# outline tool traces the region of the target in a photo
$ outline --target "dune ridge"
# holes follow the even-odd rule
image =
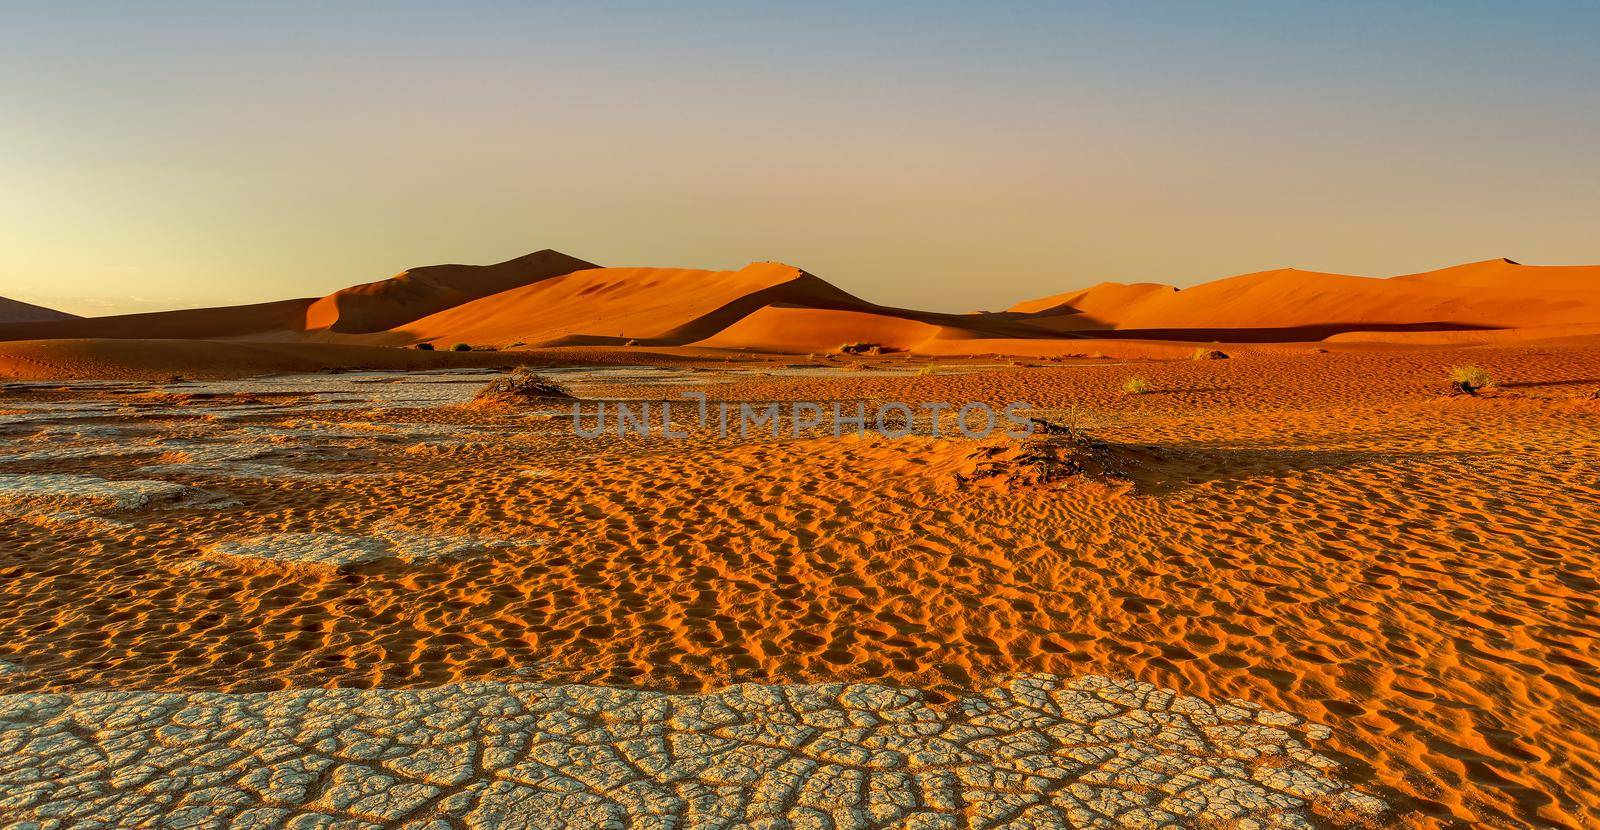
[[[1529,266],[1501,258],[1385,279],[1285,268],[1227,277],[1182,289],[1159,283],[1106,283],[1015,304],[1005,311],[951,314],[885,306],[860,298],[803,269],[777,262],[756,262],[735,270],[600,266],[548,249],[493,265],[429,265],[323,296],[239,306],[79,319],[0,323],[0,341],[79,339],[217,339],[336,343],[385,347],[467,345],[500,348],[618,347],[694,347],[786,353],[828,352],[848,343],[873,344],[887,350],[931,354],[1008,354],[1042,356],[1105,353],[1102,343],[1138,341],[1118,348],[1153,354],[1178,343],[1393,343],[1463,345],[1585,335],[1600,331],[1600,266]]]

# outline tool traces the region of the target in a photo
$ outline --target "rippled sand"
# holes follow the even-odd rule
[[[972,477],[979,447],[963,438],[883,438],[575,439],[564,412],[458,408],[485,375],[350,375],[212,385],[11,388],[0,402],[0,660],[0,691],[79,693],[86,689],[255,692],[313,687],[416,688],[474,680],[596,684],[698,694],[736,683],[878,682],[921,689],[934,707],[1027,673],[1135,678],[1207,700],[1241,699],[1331,726],[1326,748],[1348,782],[1394,806],[1388,825],[1589,826],[1600,821],[1595,602],[1600,505],[1596,441],[1600,352],[1578,348],[1320,354],[1161,364],[1020,366],[881,372],[617,371],[572,376],[580,395],[657,398],[693,388],[725,400],[1024,401],[1130,451],[1133,481],[1041,487]],[[1482,399],[1441,398],[1447,368],[1468,361],[1489,367],[1507,385]],[[1150,378],[1151,395],[1117,392],[1130,373]],[[38,476],[78,476],[65,495]],[[330,549],[350,552],[331,561],[299,561]],[[150,495],[137,504],[93,494]]]

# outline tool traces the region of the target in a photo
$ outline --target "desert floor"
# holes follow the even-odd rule
[[[1556,346],[1464,350],[1377,349],[1158,362],[895,358],[763,359],[555,371],[583,399],[673,400],[693,389],[716,401],[1029,402],[1036,416],[1082,428],[1120,453],[1132,478],[1031,481],[1007,438],[936,437],[927,417],[907,437],[727,436],[691,425],[687,439],[574,436],[568,407],[488,408],[461,405],[494,374],[481,369],[284,376],[232,381],[12,383],[0,403],[0,693],[0,820],[0,827],[61,826],[124,808],[126,827],[181,806],[228,826],[511,827],[533,815],[560,815],[573,826],[908,826],[1139,826],[1138,821],[1234,827],[1379,823],[1384,826],[1594,827],[1600,824],[1600,653],[1596,653],[1600,504],[1600,347]],[[399,722],[425,722],[473,760],[404,764]],[[652,722],[701,747],[652,768],[624,746]],[[1450,366],[1485,366],[1503,385],[1477,398],[1443,396]],[[150,783],[186,770],[189,789],[219,787],[210,812]],[[1068,749],[1092,750],[1105,780],[1051,768]],[[563,738],[548,746],[511,745],[499,717]],[[873,729],[896,722],[945,749],[900,747]],[[338,730],[369,733],[380,749],[331,745]],[[1175,786],[1243,778],[1261,785],[1250,792]],[[264,768],[268,779],[301,783],[278,791],[240,784]],[[277,740],[301,749],[238,759]],[[1146,395],[1119,391],[1133,374],[1149,379]],[[711,805],[734,796],[746,812],[722,816]],[[136,758],[149,769],[114,782]],[[895,790],[921,794],[891,810]]]

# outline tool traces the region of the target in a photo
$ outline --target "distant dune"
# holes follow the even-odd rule
[[[1207,341],[1314,341],[1349,332],[1399,333],[1518,329],[1600,323],[1600,266],[1541,267],[1499,259],[1388,279],[1381,279],[1290,269],[1271,270],[1222,279],[1181,290],[1166,285],[1105,283],[1086,290],[1019,304],[1011,310],[1032,313],[1062,330],[1089,331],[1155,339]]]
[[[15,340],[102,338],[118,339],[216,339],[251,336],[268,336],[290,332],[303,332],[306,310],[314,301],[309,298],[246,305],[154,312],[42,322],[0,323],[0,341]]]
[[[16,300],[0,297],[0,323],[36,322],[41,321],[55,321],[77,319],[75,315]]]
[[[414,268],[384,280],[346,288],[322,298],[305,298],[245,305],[132,314],[47,322],[15,322],[0,317],[0,341],[73,338],[150,339],[207,339],[326,340],[328,334],[380,332],[449,307],[580,268],[593,268],[592,264],[547,249],[491,266],[442,265]]]
[[[102,317],[17,320],[13,307],[49,311],[10,301],[0,307],[0,340],[189,339],[447,348],[454,343],[497,348],[586,346],[697,347],[796,353],[831,351],[847,343],[877,344],[887,350],[940,354],[1172,354],[1174,343],[1294,344],[1315,342],[1449,344],[1520,342],[1600,333],[1600,266],[1528,266],[1500,259],[1385,279],[1290,269],[1270,270],[1221,279],[1184,289],[1157,283],[1106,283],[1016,304],[1000,313],[946,314],[876,305],[793,266],[768,261],[726,271],[661,268],[607,268],[548,249],[494,265],[429,265],[315,298],[230,307]]]

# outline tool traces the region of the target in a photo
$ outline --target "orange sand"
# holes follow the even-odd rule
[[[481,408],[309,409],[294,399],[223,422],[179,387],[9,392],[5,404],[119,402],[124,409],[71,425],[143,428],[139,441],[182,436],[214,441],[240,425],[280,430],[281,465],[353,478],[161,474],[237,501],[233,507],[179,506],[93,520],[6,521],[0,531],[0,655],[31,670],[0,677],[4,691],[105,687],[253,690],[312,685],[411,686],[477,678],[573,680],[694,691],[736,681],[786,682],[870,678],[957,694],[1016,671],[1129,676],[1211,698],[1239,697],[1329,723],[1356,783],[1399,807],[1399,826],[1593,827],[1600,823],[1600,656],[1595,647],[1600,485],[1596,478],[1600,347],[1247,352],[1228,360],[982,367],[983,360],[916,359],[931,374],[721,375],[700,388],[724,400],[1029,400],[1107,440],[1141,449],[1140,494],[1087,483],[1059,490],[959,485],[975,451],[967,440],[787,438],[661,440],[573,438],[564,414]],[[524,542],[484,555],[416,564],[380,560],[329,573],[227,562],[203,571],[185,569],[211,542],[277,533],[345,532],[379,526],[419,534],[472,533]],[[71,461],[72,473],[136,480],[143,465],[193,463],[181,450],[160,455],[92,457]],[[1469,362],[1487,367],[1507,385],[1479,399],[1441,398],[1447,368]],[[686,387],[589,384],[579,394],[660,398]],[[63,461],[37,458],[0,462],[2,473],[65,472]],[[7,449],[64,446],[11,426]],[[1148,377],[1153,392],[1131,398],[1116,391],[1131,373]],[[868,368],[909,365],[894,358],[829,362]]]

